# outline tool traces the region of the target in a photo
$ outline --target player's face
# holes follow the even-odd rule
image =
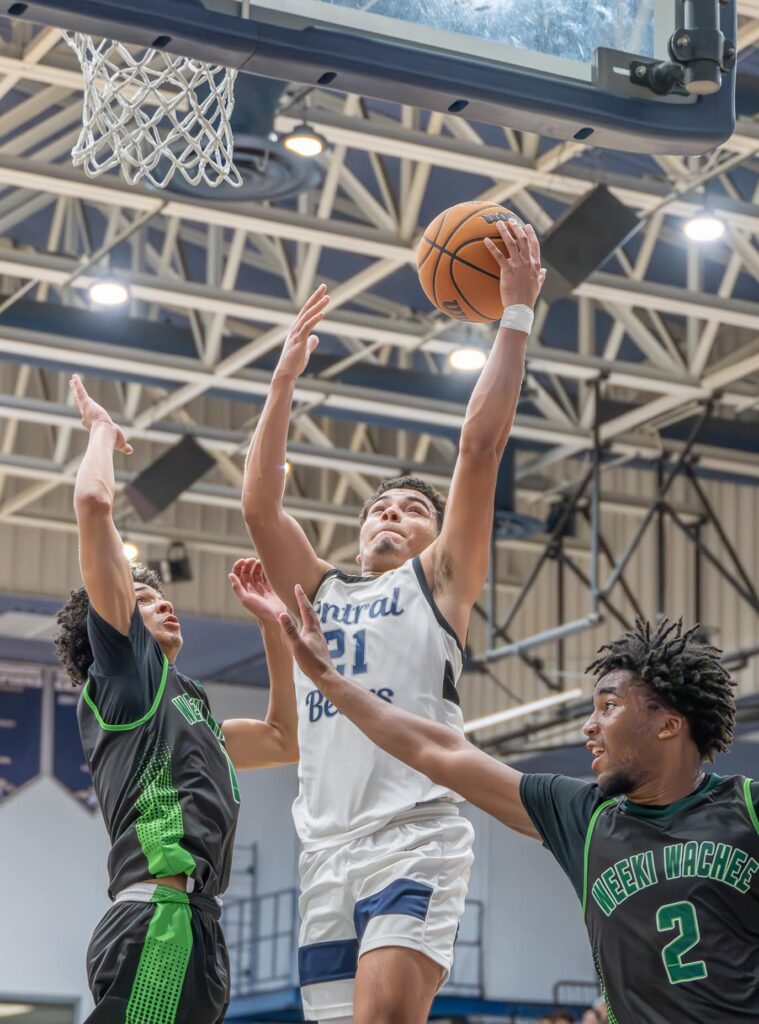
[[[598,776],[598,784],[604,795],[609,797],[632,792],[657,770],[657,759],[661,746],[657,740],[660,727],[660,709],[653,706],[645,686],[640,684],[632,673],[626,670],[616,670],[602,677],[596,685],[593,698],[594,710],[582,729],[593,759],[591,768]]]
[[[134,586],[137,604],[145,626],[164,652],[173,660],[181,649],[182,643],[181,627],[178,619],[173,613],[173,607],[170,601],[145,584],[135,582]]]
[[[359,561],[365,571],[380,572],[399,567],[407,560],[419,554],[434,541],[438,533],[436,512],[430,500],[417,491],[399,488],[387,491],[373,503],[361,528]]]

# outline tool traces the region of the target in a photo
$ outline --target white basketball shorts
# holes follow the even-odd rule
[[[300,980],[305,1019],[313,1022],[352,1015],[354,981],[360,955],[381,947],[399,946],[420,951],[444,968],[441,984],[446,980],[453,961],[453,947],[464,906],[473,854],[473,828],[453,804],[437,803],[414,815],[411,811],[368,836],[359,837],[342,846],[300,854],[301,879],[299,957]]]

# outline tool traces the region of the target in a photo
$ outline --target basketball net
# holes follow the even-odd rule
[[[158,188],[166,188],[178,171],[190,184],[217,187],[225,182],[239,188],[243,182],[233,162],[233,134],[230,122],[234,105],[234,84],[238,71],[149,48],[135,56],[124,44],[106,39],[96,43],[89,34],[63,33],[77,55],[84,75],[83,128],[72,153],[75,166],[82,166],[89,177],[95,177],[118,165],[130,185],[145,181]]]

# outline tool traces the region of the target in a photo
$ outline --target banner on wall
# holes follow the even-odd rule
[[[64,676],[64,680],[56,680],[55,687],[54,728],[54,746],[52,762],[54,777],[74,798],[90,811],[96,811],[98,807],[90,772],[83,751],[79,735],[76,712],[80,692],[73,689],[70,682]]]
[[[0,662],[0,804],[9,799],[38,777],[51,775],[75,799],[89,811],[97,810],[97,802],[79,736],[76,715],[78,692],[73,689],[65,673],[47,667],[11,662]]]
[[[41,718],[43,683],[39,669],[14,665],[0,665],[0,802],[4,801],[38,776],[41,768]]]

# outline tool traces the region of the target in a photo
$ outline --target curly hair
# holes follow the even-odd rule
[[[699,625],[684,632],[682,621],[673,622],[666,618],[655,628],[648,622],[637,618],[634,630],[615,641],[601,647],[597,653],[601,655],[586,669],[599,677],[615,670],[627,670],[635,674],[662,703],[685,717],[702,759],[713,761],[716,754],[726,752],[732,742],[735,719],[734,681],[721,661],[722,650],[698,640]]]
[[[60,628],[54,637],[55,653],[75,686],[83,685],[94,659],[88,636],[87,620],[90,601],[85,586],[71,592],[68,602],[56,613],[56,621]],[[158,574],[141,563],[133,561],[130,565],[133,580],[151,587],[163,596],[162,583]]]
[[[412,476],[403,476],[398,478],[386,479],[382,481],[373,495],[363,505],[359,521],[362,526],[371,507],[386,491],[397,489],[407,489],[416,491],[428,498],[434,508],[436,514],[438,533],[442,527],[446,503],[442,495],[431,485],[420,478]]]

